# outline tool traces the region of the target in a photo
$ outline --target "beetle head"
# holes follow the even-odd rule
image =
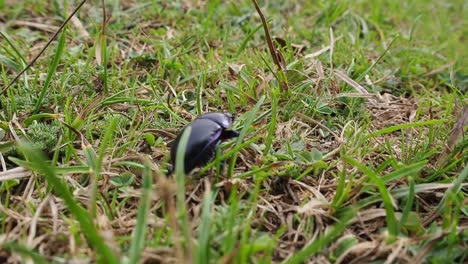
[[[227,129],[232,126],[234,119],[233,115],[231,113],[217,112],[208,112],[210,113],[206,113],[199,116],[198,119],[207,119],[212,121],[216,123],[222,127],[223,129]]]

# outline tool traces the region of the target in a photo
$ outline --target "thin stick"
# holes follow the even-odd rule
[[[265,17],[260,9],[256,0],[252,0],[255,6],[255,8],[260,17],[265,33],[266,38],[269,50],[275,64],[280,77],[278,80],[281,84],[283,90],[289,90],[288,84],[287,83],[284,78],[283,72],[283,68],[284,68],[281,64],[279,56],[282,54],[278,54],[274,44],[272,40],[268,26]]]
[[[268,26],[265,18],[263,14],[256,1],[257,0],[252,0],[255,6],[256,10],[260,17],[265,32],[266,38],[270,53],[273,58],[274,62],[278,68],[278,69],[282,69],[282,67],[277,56],[275,47],[272,41]]]
[[[17,74],[13,80],[0,92],[0,96],[2,94],[12,86],[19,78],[24,72],[30,68],[43,53],[46,49],[51,43],[58,35],[63,29],[70,20],[78,11],[83,5],[86,1],[87,0],[83,0],[72,13],[62,24],[59,28],[53,35],[41,50],[33,59],[21,72]]]

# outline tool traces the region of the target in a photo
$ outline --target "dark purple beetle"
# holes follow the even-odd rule
[[[177,151],[180,139],[186,127],[190,126],[191,130],[185,152],[184,159],[184,168],[185,174],[189,174],[194,168],[205,165],[214,158],[217,148],[222,141],[240,136],[238,132],[234,130],[229,130],[233,122],[233,117],[231,113],[215,112],[209,112],[201,115],[186,126],[179,134],[171,146],[171,165],[168,169],[167,175],[170,175],[175,169]]]

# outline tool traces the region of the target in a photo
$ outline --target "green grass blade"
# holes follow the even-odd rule
[[[95,156],[93,149],[89,145],[89,151],[93,153],[89,156],[89,161],[91,161],[90,167],[94,164],[93,171],[94,176],[92,180],[92,195],[90,203],[92,208],[91,210],[92,216],[96,216],[97,205],[98,189],[98,183],[101,177],[102,166],[105,152],[112,139],[112,135],[113,135],[119,119],[115,117],[110,119],[110,123],[107,128],[104,134],[97,157],[96,156],[94,162],[92,156]]]
[[[59,175],[63,174],[82,173],[89,173],[90,170],[89,166],[68,166],[64,167],[56,167],[55,169],[57,174]]]
[[[211,226],[212,210],[213,198],[216,196],[208,188],[205,192],[202,205],[202,213],[201,220],[198,231],[198,243],[196,251],[196,263],[209,263],[210,257],[210,250],[211,244],[210,246]]]
[[[418,122],[410,123],[406,123],[392,126],[381,129],[371,133],[370,134],[366,136],[366,138],[370,138],[375,137],[386,134],[391,133],[395,131],[411,128],[419,127],[429,125],[442,124],[446,123],[446,120],[442,119],[438,120],[431,120]]]
[[[235,184],[229,197],[229,216],[225,224],[226,236],[222,241],[221,249],[223,253],[227,255],[227,254],[231,253],[234,248],[236,243],[238,240],[238,230],[235,229],[236,225],[236,218],[239,213],[241,204],[239,203],[240,199],[240,195],[237,194],[238,187]]]
[[[266,140],[264,152],[263,153],[265,157],[269,152],[270,151],[276,129],[278,116],[278,88],[274,87],[276,88],[271,89],[271,118],[269,126],[268,133]]]
[[[418,162],[402,168],[396,170],[383,176],[382,179],[384,183],[386,183],[397,180],[405,176],[410,175],[417,173],[423,169],[427,163],[428,162],[427,160],[423,160],[423,161]]]
[[[25,58],[19,51],[10,39],[9,35],[2,31],[0,31],[0,34],[2,37],[7,43],[11,48],[15,54],[10,54],[12,53],[5,49],[5,51],[11,55],[13,57],[17,56],[16,57],[20,59],[22,67],[25,68],[27,67],[27,62]],[[28,76],[27,74],[23,74],[23,81],[24,85],[28,90],[29,88],[28,80]],[[14,67],[14,66],[18,64],[12,62],[7,58],[5,58],[6,65],[10,65]],[[23,70],[19,68],[16,70],[20,71]]]
[[[56,119],[60,117],[60,115],[56,114],[44,113],[40,113],[38,114],[32,115],[27,118],[24,120],[24,124],[27,126],[31,125],[33,122],[34,121],[42,119]]]
[[[79,223],[83,233],[89,242],[96,251],[99,260],[106,263],[115,264],[120,263],[114,252],[109,248],[107,244],[101,236],[90,215],[75,199],[67,184],[60,178],[56,174],[55,168],[50,165],[39,151],[31,147],[31,144],[25,143],[20,143],[18,147],[26,158],[30,163],[30,169],[44,175],[47,181],[56,193],[64,202],[71,214],[76,218]]]
[[[56,263],[58,262],[52,261],[52,262],[48,260],[37,252],[25,246],[19,244],[13,243],[7,243],[2,246],[7,250],[12,251],[17,253],[25,257],[31,258],[35,264],[43,264]]]
[[[51,82],[52,78],[54,75],[60,61],[61,56],[62,56],[65,44],[66,36],[66,28],[64,28],[60,36],[59,41],[55,55],[52,62],[49,66],[48,72],[46,78],[46,79],[42,87],[42,89],[38,98],[35,105],[34,113],[38,113],[42,105],[45,96],[48,90],[50,82]]]
[[[366,70],[362,72],[360,76],[357,77],[355,81],[358,82],[364,79],[365,76],[381,61],[390,49],[391,47],[399,37],[398,35],[395,37],[394,37],[387,47],[377,59],[377,60],[374,61],[371,66],[366,69]]]
[[[411,177],[410,176],[408,180],[409,182],[409,194],[408,194],[406,203],[404,208],[402,214],[400,221],[401,226],[403,226],[405,225],[411,211],[413,205],[415,194],[415,183],[413,178]]]
[[[383,201],[386,212],[386,217],[388,230],[390,235],[390,240],[394,239],[399,233],[399,227],[392,204],[392,199],[390,194],[387,189],[383,180],[375,173],[362,164],[352,158],[347,156],[343,156],[343,159],[347,162],[356,167],[366,174],[369,178],[377,187],[379,191]]]
[[[374,203],[380,202],[382,200],[380,194],[375,194],[371,196],[360,200],[356,205],[359,209],[364,208]],[[422,193],[434,190],[439,188],[436,187],[441,184],[431,183],[427,183],[425,184],[417,184],[413,187],[415,187],[414,191],[417,195],[417,193]],[[392,198],[393,197],[397,199],[401,198],[406,197],[411,194],[410,193],[410,188],[408,187],[400,187],[402,188],[395,189],[391,191]],[[440,188],[445,188],[447,186],[440,186]]]
[[[198,81],[195,93],[196,99],[196,103],[197,115],[201,115],[203,111],[202,108],[202,99],[203,87],[205,87],[206,81],[206,73],[202,73],[204,74],[200,75],[199,81]]]
[[[17,57],[20,59],[23,66],[26,66],[27,63],[26,60],[16,47],[11,40],[11,39],[8,34],[2,31],[0,31],[0,34],[2,37],[6,42],[13,50]],[[20,68],[19,70],[21,70]]]
[[[343,212],[342,216],[337,223],[328,229],[324,234],[320,236],[309,244],[305,246],[283,262],[285,264],[294,264],[307,263],[307,260],[324,249],[328,245],[332,242],[346,229],[347,225],[352,219],[356,215],[356,211],[353,209],[348,209],[347,211]]]
[[[451,195],[455,195],[460,192],[462,183],[466,182],[466,178],[468,177],[468,163],[453,182],[453,187],[449,189],[446,191],[442,200],[439,204],[437,209],[440,214],[444,209],[445,203],[445,202],[448,198]]]
[[[333,208],[336,210],[341,206],[346,197],[346,193],[345,189],[346,183],[346,176],[348,175],[346,172],[346,166],[344,166],[342,171],[338,171],[338,183],[337,187],[331,206]]]
[[[177,195],[176,193],[177,201],[177,212],[184,239],[186,243],[187,248],[189,248],[191,239],[190,232],[190,224],[189,226],[185,200],[185,182],[184,161],[185,152],[191,132],[191,127],[189,126],[184,129],[184,130],[179,143],[176,155],[176,159],[175,174],[177,186]]]
[[[21,66],[14,61],[10,59],[9,58],[2,55],[0,55],[0,65],[4,66],[3,65],[13,69],[16,71],[21,71]]]
[[[237,140],[236,145],[241,145],[250,127],[253,123],[262,104],[265,99],[265,96],[262,96],[247,116],[247,119],[243,127]],[[234,172],[234,168],[236,163],[237,157],[237,152],[232,156],[229,168],[228,177],[232,177]]]
[[[262,179],[257,179],[255,183],[255,188],[250,194],[249,198],[246,204],[250,205],[249,206],[249,212],[246,219],[242,223],[243,227],[242,228],[240,240],[240,248],[238,253],[239,257],[238,263],[248,263],[248,259],[253,253],[254,245],[250,244],[248,240],[252,238],[252,222],[256,216],[255,211],[257,210],[258,200],[259,195],[262,184]]]
[[[146,160],[146,163],[143,175],[143,179],[142,194],[140,200],[139,209],[137,215],[137,221],[135,229],[132,236],[132,240],[129,252],[129,263],[139,263],[142,251],[143,251],[146,239],[148,216],[150,209],[151,201],[152,173],[149,160]]]
[[[260,23],[259,25],[249,32],[242,42],[234,57],[238,57],[245,49],[249,41],[252,39],[256,32],[262,28],[263,28],[263,25]]]

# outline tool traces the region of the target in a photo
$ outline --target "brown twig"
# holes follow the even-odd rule
[[[465,132],[465,128],[468,123],[468,106],[467,104],[459,114],[457,118],[457,120],[450,134],[447,144],[445,144],[445,148],[439,156],[436,163],[436,166],[441,167],[444,163],[446,160],[446,158],[453,150],[460,138],[462,138]]]
[[[283,72],[284,68],[281,63],[279,51],[276,48],[272,40],[270,32],[265,17],[260,9],[256,0],[252,0],[255,6],[255,8],[260,17],[265,33],[266,38],[269,50],[275,64],[277,68],[277,71],[280,73],[281,77],[284,77]],[[289,88],[287,84],[284,80],[280,80],[283,90],[289,90]]]
[[[274,62],[278,68],[278,69],[282,69],[282,67],[280,63],[276,53],[276,49],[272,40],[266,20],[263,14],[256,1],[257,0],[252,0],[255,6],[256,10],[260,17],[265,33],[267,41],[268,47]]]
[[[103,18],[102,23],[102,31],[99,37],[99,52],[95,54],[98,56],[95,58],[99,58],[97,62],[99,65],[103,66],[104,71],[104,75],[101,79],[104,83],[104,90],[107,95],[108,91],[108,77],[107,79],[108,72],[108,68],[107,63],[108,65],[107,56],[107,40],[106,35],[108,18],[107,17],[107,13],[106,9],[105,0],[102,0],[102,14]]]
[[[0,92],[0,95],[4,93],[7,90],[18,80],[21,75],[33,65],[51,43],[54,40],[67,24],[70,20],[78,11],[83,5],[86,1],[87,0],[83,0],[75,9],[71,14],[62,24],[59,28],[52,36],[49,40],[41,50],[33,59],[21,72],[17,74],[13,80]]]
[[[104,35],[105,37],[106,33],[107,17],[106,7],[105,4],[105,0],[102,0],[102,13],[103,17],[102,26],[102,35]]]

